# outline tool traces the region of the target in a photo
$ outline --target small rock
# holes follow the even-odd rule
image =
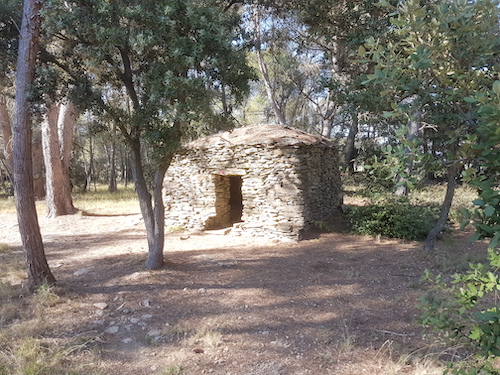
[[[147,299],[142,302],[142,306],[149,307],[151,307],[151,301],[148,299]]]
[[[198,288],[198,293],[206,293],[206,289],[204,288],[200,288],[199,290]]]
[[[118,332],[120,327],[118,326],[110,326],[112,327],[108,327],[104,332],[110,334],[114,334]]]
[[[133,324],[137,324],[141,321],[139,319],[135,318],[130,318],[130,322]]]
[[[154,365],[150,367],[151,372],[152,371],[156,371],[157,370],[157,366]]]
[[[83,275],[88,273],[92,271],[95,268],[93,267],[89,267],[87,268],[81,269],[74,272],[74,275],[77,276]]]
[[[108,304],[104,302],[98,302],[100,303],[95,303],[92,305],[98,308],[98,309],[103,310],[107,308],[108,306]]]
[[[155,329],[151,330],[146,334],[151,337],[155,336],[159,336],[161,335],[161,331]]]
[[[122,342],[126,344],[130,343],[134,341],[134,339],[130,337],[128,337],[122,340]]]
[[[150,319],[154,316],[151,314],[145,314],[140,317],[143,319]]]

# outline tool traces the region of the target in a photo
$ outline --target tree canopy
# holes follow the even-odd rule
[[[248,89],[248,81],[254,76],[247,66],[242,34],[239,25],[239,14],[232,11],[223,12],[213,1],[127,1],[79,0],[71,2],[56,0],[46,2],[44,27],[46,60],[51,63],[40,73],[45,82],[64,82],[69,98],[82,108],[89,109],[105,123],[116,126],[132,154],[135,185],[147,231],[150,254],[147,264],[149,268],[160,268],[163,263],[163,204],[161,194],[163,177],[172,155],[183,137],[193,129],[192,125],[203,117],[204,121],[223,117],[216,105],[223,88],[235,101],[240,100]],[[154,205],[148,187],[152,187]],[[146,164],[145,154],[149,158]]]

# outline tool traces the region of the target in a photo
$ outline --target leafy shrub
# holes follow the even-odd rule
[[[394,201],[351,208],[348,213],[352,228],[355,233],[366,235],[377,235],[408,240],[422,240],[426,238],[427,234],[437,219],[439,211],[436,207],[421,205],[416,205],[409,203],[407,199],[399,199]]]
[[[420,307],[425,311],[421,317],[423,325],[437,332],[441,332],[454,344],[468,345],[472,350],[478,352],[477,363],[471,367],[456,368],[447,373],[456,374],[500,374],[492,368],[489,358],[500,356],[500,309],[496,304],[497,295],[500,290],[500,253],[490,246],[489,251],[489,264],[478,263],[469,265],[469,270],[462,274],[456,272],[451,281],[443,280],[441,275],[434,276],[426,269],[424,279],[431,287],[426,295],[422,296]]]

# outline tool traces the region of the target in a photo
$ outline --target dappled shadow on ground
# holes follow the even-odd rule
[[[425,267],[417,245],[394,241],[376,244],[372,239],[336,234],[324,235],[318,240],[303,241],[297,244],[277,244],[258,247],[237,246],[221,248],[189,249],[189,240],[185,241],[186,250],[167,252],[168,262],[165,268],[159,271],[144,271],[145,251],[116,254],[109,254],[105,249],[110,245],[127,247],[133,241],[145,240],[138,235],[122,233],[96,241],[89,237],[63,239],[82,251],[92,251],[96,256],[79,261],[78,268],[66,273],[61,266],[59,278],[80,294],[106,301],[112,314],[104,313],[104,320],[117,320],[126,327],[134,316],[152,315],[146,329],[165,330],[165,326],[188,326],[187,330],[194,330],[203,322],[212,321],[213,327],[223,338],[223,345],[235,348],[241,356],[247,356],[248,352],[259,353],[254,359],[255,363],[264,358],[288,358],[289,365],[280,364],[282,373],[291,373],[304,360],[312,370],[317,366],[336,366],[331,360],[318,357],[320,351],[331,352],[330,357],[342,345],[354,345],[375,352],[389,340],[416,347],[422,343],[419,339],[420,331],[416,321],[419,279]],[[122,341],[132,334],[133,328],[128,331],[122,329],[111,337],[109,348],[116,356],[125,358],[131,354]],[[174,351],[184,333],[160,335],[157,344]],[[65,250],[49,243],[50,257],[62,262],[71,262],[75,254],[65,254]],[[146,332],[139,330],[141,339],[134,339],[132,347],[148,347],[144,341]],[[78,275],[78,269],[89,270]],[[99,255],[90,246],[100,249]],[[233,239],[220,237],[228,242]]]
[[[58,227],[45,228],[45,244],[49,263],[72,305],[53,312],[50,318],[57,321],[64,333],[54,329],[54,339],[63,335],[78,337],[90,335],[101,349],[104,374],[121,374],[154,373],[171,364],[182,365],[185,375],[211,371],[216,374],[359,374],[364,367],[371,374],[390,373],[373,367],[388,359],[387,348],[409,352],[425,347],[417,320],[419,312],[416,307],[422,286],[419,281],[424,269],[432,265],[422,253],[420,244],[358,237],[343,233],[322,234],[318,232],[316,238],[296,243],[277,243],[239,237],[206,234],[169,234],[166,239],[166,265],[162,270],[150,271],[144,269],[147,247],[144,230],[125,221],[117,222],[111,217],[82,218],[73,229],[63,220]],[[100,302],[107,304],[104,308],[93,305]]]

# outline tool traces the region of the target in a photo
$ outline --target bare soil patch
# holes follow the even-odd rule
[[[418,370],[431,350],[432,341],[424,339],[417,319],[420,313],[416,306],[422,291],[420,279],[424,269],[434,267],[436,262],[423,255],[420,243],[355,236],[346,233],[312,234],[310,239],[295,243],[278,243],[260,238],[208,233],[168,233],[165,254],[169,264],[161,271],[147,271],[143,266],[147,249],[145,233],[137,215],[95,216],[74,215],[49,220],[41,218],[40,223],[50,265],[64,292],[63,302],[53,307],[48,318],[53,327],[50,339],[62,341],[79,338],[98,353],[98,367],[103,374],[267,374],[438,374],[443,370],[428,366],[423,373]],[[467,233],[457,232],[440,244],[440,251],[459,254],[484,252],[486,246],[481,243],[470,244]],[[14,255],[21,257],[20,243],[15,214],[0,214],[1,242],[12,246]]]

